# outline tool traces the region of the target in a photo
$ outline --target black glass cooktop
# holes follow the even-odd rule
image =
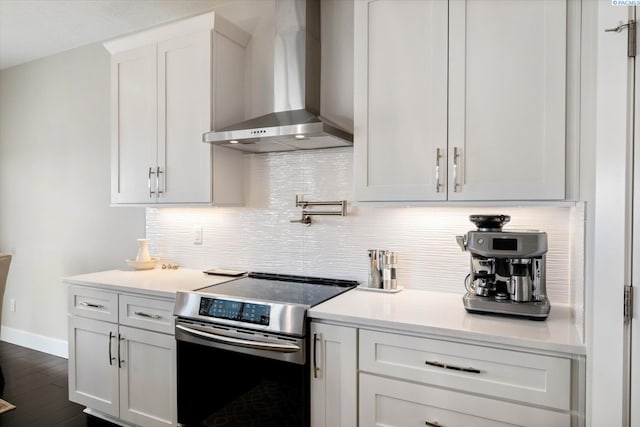
[[[244,298],[248,300],[286,303],[303,305],[311,307],[342,293],[358,285],[357,281],[342,280],[300,276],[280,275],[265,273],[249,273],[248,276],[197,290],[196,292],[221,296]]]

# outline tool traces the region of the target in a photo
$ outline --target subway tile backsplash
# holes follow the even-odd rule
[[[248,182],[246,207],[222,208],[146,208],[146,230],[152,255],[195,269],[222,268],[351,279],[366,283],[368,270],[367,249],[380,248],[392,250],[398,254],[398,285],[409,288],[459,293],[464,293],[463,281],[469,270],[469,254],[461,251],[454,237],[475,228],[467,216],[474,213],[501,213],[511,215],[511,222],[504,229],[535,229],[546,231],[549,237],[549,251],[547,255],[547,291],[552,303],[568,303],[580,305],[581,292],[571,288],[581,287],[579,283],[570,285],[570,266],[582,265],[570,256],[576,256],[576,233],[583,215],[581,210],[569,207],[387,207],[353,203],[352,149],[343,149],[246,155]],[[311,201],[347,200],[348,216],[317,216],[310,227],[289,221],[300,219],[302,209],[294,207],[296,193]],[[194,229],[197,225],[203,227],[203,243],[194,246]],[[314,209],[338,209],[334,207],[319,207]]]

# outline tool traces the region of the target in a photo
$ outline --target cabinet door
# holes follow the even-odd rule
[[[158,183],[160,194],[158,203],[211,203],[211,144],[202,143],[202,134],[210,131],[212,90],[211,85],[212,66],[211,31],[204,31],[170,40],[158,44],[158,165],[160,172]]]
[[[329,325],[312,322],[311,327],[312,344],[311,383],[311,427],[349,427],[357,425],[357,343],[356,328]]]
[[[120,355],[121,360],[120,379],[121,388],[120,393],[120,418],[131,423],[152,427],[174,425],[177,419],[176,413],[175,340],[173,336],[124,326],[120,326],[120,336],[122,340]]]
[[[354,183],[356,199],[363,201],[446,200],[447,94],[447,69],[448,5],[446,0],[423,1],[419,0],[363,0],[355,3],[355,30],[354,135]]]
[[[527,0],[452,0],[450,4],[449,109],[449,185],[448,199],[453,200],[515,200],[564,199],[565,156],[566,32],[566,0]]]
[[[101,321],[69,316],[69,400],[73,401],[116,417],[119,415],[117,345],[117,325]]]
[[[152,45],[126,51],[112,56],[111,65],[111,192],[111,203],[149,203],[155,201],[155,195],[151,194],[150,183],[155,182],[149,173],[154,172],[156,165],[157,123],[157,109],[156,46]]]

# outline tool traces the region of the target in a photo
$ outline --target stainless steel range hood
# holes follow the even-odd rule
[[[320,44],[320,0],[275,0],[274,95],[274,112],[204,134],[202,141],[243,151],[258,153],[353,146],[352,134],[320,116],[321,49]]]

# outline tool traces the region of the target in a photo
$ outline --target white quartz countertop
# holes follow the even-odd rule
[[[63,278],[64,282],[69,284],[96,287],[110,290],[140,293],[151,295],[169,297],[175,297],[176,292],[180,290],[193,290],[220,283],[233,279],[234,277],[206,275],[200,270],[181,268],[175,270],[156,268],[149,270],[135,270],[131,269],[113,270],[72,276]]]
[[[570,306],[552,303],[551,313],[545,321],[535,321],[524,319],[467,313],[462,304],[462,295],[456,294],[407,289],[393,294],[358,290],[354,289],[310,309],[308,314],[311,318],[352,324],[364,328],[379,328],[396,330],[401,333],[435,335],[457,339],[474,340],[490,343],[575,354],[586,354],[586,347],[581,341],[571,317]],[[155,269],[149,270],[119,269],[66,277],[62,280],[68,284],[95,287],[114,291],[127,292],[163,297],[175,297],[176,292],[182,290],[194,290],[231,280],[232,277],[207,275],[199,270],[180,268],[176,270]]]
[[[382,293],[354,289],[310,309],[309,314],[311,318],[354,324],[364,328],[379,328],[392,329],[401,333],[437,335],[456,339],[475,340],[484,342],[558,352],[585,355],[586,347],[581,341],[571,317],[571,309],[568,305],[553,304],[548,318],[544,322],[518,318],[466,313],[462,303],[462,295],[457,294],[405,289],[397,293]]]

